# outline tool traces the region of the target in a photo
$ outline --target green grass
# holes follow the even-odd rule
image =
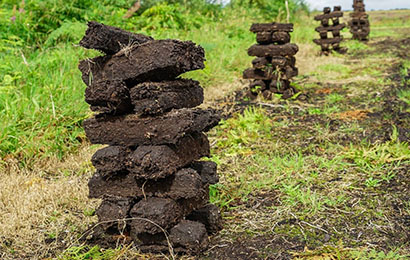
[[[72,247],[67,250],[61,255],[56,259],[59,260],[109,260],[117,258],[121,256],[121,249],[107,250],[106,250],[99,248],[101,247],[95,246],[91,248],[84,246],[80,246],[82,247]]]
[[[369,16],[370,23],[371,27],[370,38],[380,37],[400,37],[404,34],[406,34],[406,31],[410,26],[409,16],[406,10],[399,10],[390,15],[383,11],[372,12]]]
[[[1,55],[1,59],[4,64],[0,69],[3,76],[0,83],[0,117],[2,121],[0,128],[0,144],[1,156],[12,155],[24,162],[32,158],[56,156],[61,157],[68,152],[74,150],[85,138],[82,128],[82,120],[88,116],[87,106],[83,101],[83,95],[85,87],[80,80],[81,75],[76,67],[79,58],[85,56],[85,51],[73,46],[64,45],[57,48],[51,48],[41,51],[24,54],[26,52],[16,48]],[[26,56],[27,64],[23,62],[23,55]]]
[[[335,79],[339,79],[346,78],[350,77],[350,75],[352,71],[349,67],[349,66],[342,64],[323,64],[325,65],[320,65],[318,68],[318,70],[326,73],[335,73],[335,77],[337,74],[337,78],[336,76]],[[320,78],[323,80],[325,79]]]

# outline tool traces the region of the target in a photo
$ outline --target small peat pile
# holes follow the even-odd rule
[[[84,128],[87,136],[93,144],[109,144],[92,156],[92,162],[97,171],[89,182],[89,197],[103,199],[96,213],[101,224],[99,231],[92,234],[96,241],[115,242],[119,238],[134,242],[142,251],[157,252],[172,250],[176,252],[197,254],[208,246],[208,235],[221,230],[221,217],[217,207],[209,203],[209,185],[218,182],[215,162],[197,161],[210,153],[210,146],[205,132],[218,124],[220,117],[215,110],[194,108],[203,102],[203,90],[198,81],[177,78],[181,73],[204,68],[204,50],[193,43],[174,40],[155,40],[144,35],[130,33],[119,29],[90,21],[86,34],[79,44],[83,47],[102,51],[106,55],[90,59],[82,60],[79,65],[83,81],[87,86],[85,96],[93,111],[98,112],[96,116],[84,121]]]
[[[343,13],[341,10],[341,6],[334,6],[334,9],[332,13],[330,7],[325,7],[323,11],[324,13],[320,15],[315,16],[314,19],[321,22],[321,25],[315,29],[320,34],[320,39],[314,39],[313,42],[321,46],[321,53],[327,55],[333,50],[340,53],[346,53],[347,49],[339,47],[341,42],[342,42],[343,38],[339,32],[346,27],[346,23],[340,23],[340,18],[343,17]],[[328,37],[329,32],[331,35],[331,37]]]
[[[354,0],[353,9],[355,10],[349,15],[351,16],[351,20],[349,22],[350,31],[353,35],[353,39],[364,41],[368,40],[368,37],[370,33],[370,25],[369,21],[368,16],[365,11],[365,6],[363,2],[363,0]]]
[[[252,99],[256,98],[259,91],[267,100],[272,98],[273,93],[282,94],[284,99],[292,97],[295,93],[294,88],[290,86],[290,82],[291,78],[298,75],[298,70],[295,66],[296,60],[294,56],[298,51],[298,45],[289,43],[291,39],[290,34],[293,30],[293,24],[268,23],[266,24],[253,24],[250,29],[251,32],[256,33],[256,39],[258,44],[251,46],[248,50],[248,55],[257,57],[252,61],[253,67],[248,69],[243,72],[244,79],[252,79],[248,96]]]

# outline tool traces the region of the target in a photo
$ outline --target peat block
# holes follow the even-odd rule
[[[261,69],[247,68],[243,73],[243,78],[246,79],[268,80],[275,78],[275,79],[277,78],[277,74],[272,72],[274,71],[272,69],[260,70]]]
[[[127,172],[121,172],[107,178],[99,171],[97,171],[88,182],[89,192],[89,198],[101,198],[110,196],[123,197],[143,197],[142,184],[138,182],[136,178],[131,174]]]
[[[250,56],[264,57],[281,56],[291,56],[295,55],[298,51],[299,50],[297,45],[296,44],[286,43],[288,44],[280,45],[271,44],[267,45],[252,45],[248,50],[249,57]]]
[[[256,36],[256,41],[261,44],[267,44],[272,43],[272,32],[268,32],[262,31],[264,32],[258,32]]]
[[[155,234],[162,232],[165,230],[170,228],[176,224],[182,219],[183,215],[183,209],[178,203],[171,199],[163,198],[159,198],[153,197],[151,198],[144,199],[139,202],[131,209],[130,214],[132,218],[140,218],[131,221],[131,229],[134,234],[144,233]]]
[[[209,242],[204,225],[202,223],[186,220],[182,220],[179,224],[172,228],[169,232],[170,233],[169,240],[170,243],[175,254],[176,253],[180,253],[196,255],[202,251],[208,246]],[[138,248],[143,252],[147,252],[164,253],[169,252],[170,249],[165,235],[164,233],[150,234],[146,233],[134,234],[132,231],[131,236],[135,237],[142,242],[142,245],[138,245]]]
[[[352,18],[350,22],[351,25],[353,26],[357,25],[364,26],[366,27],[370,25],[369,20],[366,18],[358,17],[360,18]]]
[[[87,87],[85,93],[85,101],[89,104],[92,111],[104,113],[123,114],[121,113],[131,112],[133,108],[131,104],[129,89],[123,81],[111,81],[93,81],[93,84]]]
[[[97,171],[89,182],[89,197],[94,198],[120,197],[123,198],[130,197],[137,198],[152,197],[171,198],[175,200],[187,200],[192,199],[196,200],[206,198],[208,184],[194,169],[184,168],[169,177],[157,180],[149,180],[137,179],[134,174],[126,173],[120,173],[109,178],[105,178]]]
[[[182,220],[179,224],[175,226],[170,230],[170,234],[169,238],[173,246],[185,248],[187,253],[196,254],[200,253],[202,250],[208,246],[209,242],[206,229],[204,224],[198,222],[186,220]]]
[[[159,233],[155,234],[143,233],[136,234],[133,232],[131,232],[131,236],[135,237],[136,238],[142,242],[144,250],[145,249],[147,249],[147,246],[156,246],[155,250],[145,250],[143,251],[158,252],[165,252],[169,249],[165,234],[164,232]]]
[[[189,215],[192,211],[203,207],[204,206],[208,203],[210,198],[209,195],[209,187],[210,186],[206,185],[204,190],[201,191],[207,191],[198,193],[198,196],[192,198],[186,199],[180,199],[177,201],[178,203],[181,207],[183,211],[183,215],[185,216]]]
[[[253,68],[258,69],[263,69],[267,67],[270,63],[267,57],[258,57],[253,60],[252,61]]]
[[[210,148],[208,139],[203,133],[194,133],[193,134],[182,137],[176,145],[146,146],[140,146],[130,155],[125,163],[129,166],[126,168],[138,178],[151,179],[156,179],[168,176],[176,172],[176,170],[192,162],[210,154]]]
[[[290,42],[290,34],[287,32],[273,32],[272,35],[272,42],[274,43],[285,44]]]
[[[294,67],[296,62],[295,57],[291,56],[286,57],[276,56],[274,57],[259,57],[255,58],[252,62],[253,66],[253,68],[258,69],[264,69],[268,67],[278,67],[276,66],[282,67],[289,66]]]
[[[156,117],[141,117],[137,115],[131,115],[117,116],[107,115],[91,118],[84,121],[84,128],[87,136],[92,144],[103,144],[127,146],[149,145],[176,144],[180,138],[190,133],[207,131],[218,124],[220,117],[218,113],[212,109],[180,109],[178,110],[173,110],[163,115]]]
[[[273,67],[279,66],[280,67],[290,66],[291,67],[295,67],[296,61],[295,57],[293,56],[283,57],[279,56],[275,56],[271,58],[271,63]]]
[[[158,180],[157,182],[149,181],[144,185],[144,191],[146,191],[154,196],[159,197],[170,198],[174,200],[204,199],[206,191],[205,188],[207,186],[202,180],[200,175],[194,170],[189,168],[185,168],[178,171],[173,175],[164,179]]]
[[[93,59],[82,60],[79,65],[79,68],[82,73],[82,78],[86,85],[90,85],[93,79],[98,80],[124,81],[128,86],[146,81],[160,81],[173,79],[183,73],[190,71],[204,68],[204,52],[203,48],[189,41],[167,40],[149,41],[140,45],[133,45],[124,49],[112,56],[97,57]]]
[[[322,32],[335,31],[339,31],[346,27],[346,24],[343,23],[335,26],[327,26],[329,27],[320,26],[315,29],[318,32]]]
[[[127,168],[125,163],[129,154],[131,153],[131,149],[127,147],[121,146],[109,146],[99,150],[93,155],[91,160],[94,167],[104,176],[108,175],[112,175],[112,173],[120,172],[121,171],[125,171]]]
[[[190,167],[191,168],[197,171],[198,173],[201,177],[203,183],[206,184],[215,184],[219,182],[219,177],[217,174],[217,165],[215,162],[207,161],[196,161],[191,164]]]
[[[110,146],[97,151],[92,158],[92,163],[97,170],[106,177],[114,175],[118,172],[126,170],[134,174],[136,178],[153,179],[162,178],[174,173],[179,169],[193,161],[209,155],[210,151],[209,142],[205,134],[199,133],[194,133],[181,138],[176,145],[140,146],[133,151],[129,148],[121,146]]]
[[[142,34],[137,34],[125,31],[119,28],[114,27],[105,25],[97,22],[92,21],[88,23],[88,28],[83,38],[80,42],[80,46],[89,49],[94,49],[99,50],[107,54],[114,54],[121,50],[123,47],[131,45],[140,44],[153,40],[153,38]]]
[[[207,205],[201,208],[194,211],[188,216],[187,217],[188,220],[196,221],[201,223],[205,225],[208,234],[214,234],[221,230],[222,230],[223,224],[221,214],[219,209],[216,205],[212,204],[207,204]]]
[[[185,79],[178,79],[178,80],[158,82],[147,82],[141,83],[129,89],[123,81],[94,81],[90,86],[86,88],[86,102],[91,105],[91,110],[99,113],[122,114],[135,112],[142,115],[154,115],[164,113],[172,109],[189,108],[195,107],[202,104],[204,97],[202,88],[197,81]]]
[[[365,12],[354,12],[349,15],[353,18],[351,19],[368,19],[368,14]]]
[[[252,24],[250,31],[255,33],[262,32],[273,32],[277,31],[292,32],[293,30],[293,24],[289,24],[273,23],[267,23],[263,24]]]
[[[126,221],[116,221],[114,220],[126,219],[131,208],[135,204],[135,200],[131,198],[116,198],[110,197],[112,198],[105,198],[99,207],[96,211],[96,215],[98,216],[99,222],[107,222],[100,224],[106,229],[112,227],[116,228],[120,230],[126,227]]]
[[[161,114],[172,109],[189,108],[199,106],[204,100],[203,90],[198,81],[186,79],[178,79],[173,81],[153,82],[145,82],[137,85],[130,90],[130,94],[134,110],[137,114],[150,115]]]
[[[261,91],[266,89],[268,85],[266,83],[264,80],[255,80],[251,82],[249,86],[250,91],[256,92],[257,95],[257,91]]]
[[[341,37],[336,37],[336,38],[320,39],[314,39],[313,41],[317,44],[321,45],[326,44],[334,44],[342,42],[343,38]]]
[[[298,69],[287,66],[288,67],[284,68],[284,72],[280,75],[273,70],[274,69],[269,69],[263,70],[251,68],[247,69],[243,72],[243,78],[246,79],[268,80],[276,80],[280,77],[282,79],[290,79],[293,77],[298,75]]]
[[[258,43],[262,44],[266,44],[275,43],[282,44],[289,43],[290,41],[290,34],[287,32],[283,32],[280,31],[276,32],[258,32],[256,36],[256,39]]]
[[[325,20],[325,19],[327,20],[333,18],[338,18],[343,17],[343,12],[341,11],[333,11],[333,12],[325,14],[323,14],[317,15],[313,18],[318,21]]]
[[[284,91],[290,87],[290,82],[287,80],[282,80],[276,81],[278,80],[272,80],[269,85],[269,89],[273,92],[275,93],[279,93]]]

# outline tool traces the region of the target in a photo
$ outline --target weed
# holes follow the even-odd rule
[[[120,249],[108,250],[104,250],[97,246],[95,246],[90,248],[86,246],[80,246],[78,247],[71,247],[66,250],[62,255],[57,258],[59,260],[92,260],[90,259],[97,260],[109,260],[114,259],[114,257],[118,255],[120,251]]]
[[[333,93],[329,94],[326,98],[328,103],[330,104],[334,104],[338,103],[344,99],[345,98],[341,95],[336,93]]]
[[[372,177],[368,178],[365,182],[365,185],[370,188],[380,186],[380,180],[376,179],[375,179]]]
[[[374,260],[392,260],[407,259],[407,257],[410,257],[410,255],[401,255],[394,251],[391,251],[386,253],[382,251],[378,251],[374,249],[369,249],[371,250],[354,250],[350,252],[350,254],[353,259]]]

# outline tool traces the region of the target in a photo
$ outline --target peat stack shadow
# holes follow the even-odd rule
[[[365,11],[365,6],[363,0],[354,0],[353,9],[355,10],[349,15],[351,16],[351,20],[349,22],[350,31],[352,34],[354,39],[362,41],[367,41],[370,33],[370,25],[368,17],[368,15]]]
[[[292,97],[296,91],[290,84],[291,78],[298,75],[298,70],[295,66],[296,60],[294,56],[298,51],[298,45],[290,43],[291,38],[290,34],[293,30],[293,24],[269,23],[265,24],[253,24],[250,29],[251,32],[256,33],[257,44],[251,46],[248,50],[248,56],[257,56],[252,62],[253,68],[246,69],[243,73],[243,78],[252,80],[249,87],[248,95],[251,99],[255,99],[260,91],[265,99],[271,99],[274,93],[283,95],[281,96],[286,99]]]
[[[321,25],[315,29],[320,35],[320,39],[314,39],[313,42],[321,46],[321,53],[327,55],[333,50],[340,53],[346,53],[347,48],[341,48],[340,43],[342,42],[343,38],[339,32],[346,27],[346,23],[340,23],[340,18],[343,17],[343,13],[341,10],[341,6],[334,6],[333,13],[330,7],[324,7],[323,14],[315,16],[314,19],[321,22]],[[329,32],[331,35],[331,37],[328,37]]]
[[[108,146],[97,151],[91,158],[96,172],[89,182],[89,197],[102,199],[102,203],[96,211],[100,223],[99,227],[91,236],[94,242],[115,243],[119,239],[135,243],[143,252],[162,252],[170,250],[183,253],[197,254],[208,246],[208,235],[218,232],[222,227],[221,215],[217,207],[209,203],[209,185],[219,182],[215,163],[198,160],[210,154],[210,145],[204,133],[218,124],[220,118],[216,110],[194,108],[203,102],[203,90],[198,81],[176,77],[185,72],[204,68],[204,50],[190,41],[166,40],[155,40],[148,36],[132,33],[94,22],[89,22],[86,34],[79,44],[83,47],[102,51],[106,55],[90,59],[82,60],[79,65],[83,81],[87,86],[85,95],[86,101],[97,114],[93,117],[84,121],[84,128],[87,136],[93,144],[107,144]]]

